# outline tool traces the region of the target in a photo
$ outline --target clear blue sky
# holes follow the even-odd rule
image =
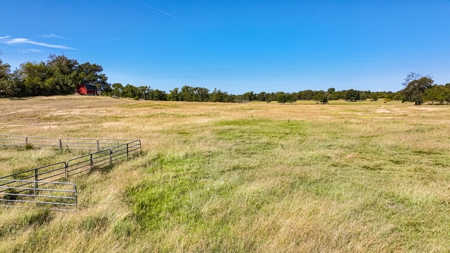
[[[185,85],[205,87],[211,90],[215,87],[236,94],[252,91],[283,91],[290,92],[308,89],[318,90],[333,87],[337,89],[386,90],[396,91],[402,89],[401,83],[410,71],[433,76],[436,83],[443,84],[450,82],[450,0],[408,1],[330,1],[302,1],[298,0],[268,1],[260,0],[222,1],[191,0],[169,1],[145,0],[111,0],[107,1],[83,0],[72,1],[52,0],[0,0],[0,49],[3,53],[1,59],[15,67],[26,61],[38,61],[47,60],[49,54],[63,54],[80,62],[96,63],[102,66],[111,83],[118,82],[138,86],[145,85],[168,91],[173,88]]]

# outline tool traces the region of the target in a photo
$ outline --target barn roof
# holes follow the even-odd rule
[[[84,84],[84,86],[85,86],[87,90],[97,90],[97,87],[95,85],[91,84]]]

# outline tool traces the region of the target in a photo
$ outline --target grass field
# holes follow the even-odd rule
[[[376,102],[356,102],[331,101],[329,105],[317,105],[311,101],[287,105],[260,103],[234,104],[209,103],[156,102],[98,97],[68,96],[64,97],[42,97],[19,100],[0,99],[0,134],[60,137],[121,138],[137,138],[142,140],[144,154],[109,171],[97,171],[85,176],[73,179],[79,190],[79,204],[75,212],[60,212],[32,207],[0,208],[0,252],[450,252],[450,107]],[[0,175],[42,163],[67,160],[68,154],[49,150],[2,150],[0,154]]]

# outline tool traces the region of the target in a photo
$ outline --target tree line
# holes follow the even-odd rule
[[[263,101],[267,102],[276,101],[280,103],[293,103],[300,100],[311,100],[317,103],[327,103],[333,100],[344,100],[352,102],[368,100],[377,101],[380,97],[386,101],[395,100],[405,102],[412,102],[416,104],[429,103],[450,103],[450,83],[443,85],[435,84],[431,77],[413,73],[408,74],[403,83],[405,88],[397,92],[387,91],[374,92],[367,90],[363,91],[353,89],[337,91],[334,87],[326,90],[305,90],[297,92],[264,92],[256,93],[251,91],[236,95],[215,88],[212,92],[208,88],[200,87],[184,86],[172,89],[168,92],[146,86],[137,87],[130,84],[124,85],[120,83],[110,84],[106,75],[102,73],[103,69],[100,65],[87,62],[80,64],[77,60],[69,59],[64,55],[50,55],[48,61],[22,63],[18,69],[11,70],[11,66],[0,59],[0,97],[7,97],[63,95],[75,93],[77,85],[84,83],[94,84],[103,96],[109,96],[148,100],[165,101],[219,102],[240,102]]]
[[[75,59],[69,59],[63,55],[50,55],[48,61],[34,62],[26,62],[21,64],[19,68],[12,71],[11,66],[0,59],[0,96],[7,97],[39,96],[62,95],[74,93],[78,84],[83,83],[90,83],[96,85],[98,89],[107,91],[111,88],[107,82],[107,76],[102,73],[103,69],[100,65],[92,64],[88,62],[80,64]]]

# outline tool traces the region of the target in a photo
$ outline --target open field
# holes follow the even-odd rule
[[[79,191],[79,205],[75,212],[60,212],[34,208],[0,208],[0,252],[267,252],[450,252],[450,107],[375,102],[350,103],[332,100],[329,105],[317,105],[313,102],[300,102],[290,105],[259,103],[236,104],[139,101],[101,97],[68,96],[64,97],[42,97],[19,100],[0,99],[0,134],[79,138],[137,138],[142,140],[143,156],[116,166],[111,171],[99,171],[74,179]],[[4,150],[0,151],[0,175],[46,162],[65,161],[70,154],[48,150]]]

